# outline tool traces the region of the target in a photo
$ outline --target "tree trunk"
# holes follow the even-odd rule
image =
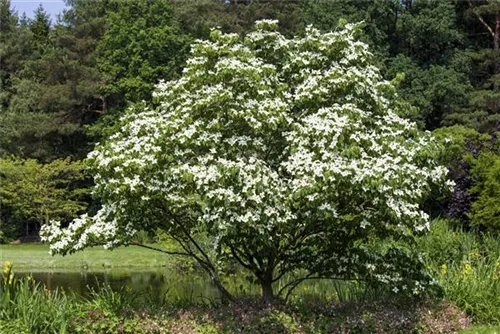
[[[266,277],[261,277],[260,282],[262,290],[262,297],[264,301],[269,302],[273,302],[275,299],[274,293],[272,285],[272,276],[266,275]]]
[[[500,48],[500,11],[496,11],[496,17],[495,32],[493,38],[494,39],[493,43],[493,47],[495,51],[495,56],[494,54],[495,60],[499,60],[495,57],[498,57],[498,53]],[[498,78],[495,78],[494,85],[493,89],[496,91],[500,90],[500,86],[498,82]],[[495,74],[500,74],[500,62],[496,61],[495,68]]]
[[[232,295],[229,292],[223,285],[218,276],[214,275],[212,275],[212,280],[215,285],[219,291],[219,292],[221,295],[222,304],[223,303],[225,303],[229,301],[233,301],[234,299]]]
[[[195,256],[193,256],[193,257],[203,269],[207,271],[207,272],[210,276],[212,280],[212,281],[220,293],[222,302],[225,303],[229,301],[233,301],[234,299],[232,295],[230,293],[224,286],[221,281],[215,269],[211,264],[206,262]]]

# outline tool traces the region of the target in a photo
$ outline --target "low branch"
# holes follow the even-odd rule
[[[288,271],[283,271],[277,275],[272,281],[273,283],[279,281],[287,272]]]
[[[285,298],[285,302],[287,301],[291,294],[294,289],[301,283],[306,280],[319,279],[337,280],[352,281],[363,281],[359,279],[340,278],[339,277],[323,276],[312,276],[313,274],[311,273],[306,276],[288,283],[286,285],[282,287],[278,293],[278,295],[281,295],[287,287],[290,287],[287,292]]]
[[[233,256],[237,261],[238,262],[245,268],[251,271],[255,271],[255,268],[249,264],[245,263],[237,254],[236,250],[234,247],[230,247],[231,252]]]
[[[295,286],[299,284],[313,275],[312,273],[311,273],[306,276],[302,278],[298,279],[297,279],[286,284],[279,290],[278,295],[281,295],[284,291],[284,290],[290,286],[295,285]]]
[[[132,242],[131,241],[131,245],[132,245],[148,249],[160,252],[165,254],[172,255],[187,256],[192,257],[192,255],[188,253],[181,252],[177,252],[169,251],[162,249],[150,246],[145,245],[140,243]]]
[[[172,214],[166,209],[162,208],[162,210],[168,217],[174,221],[183,233],[185,238],[188,245],[184,245],[184,244],[180,238],[182,237],[176,238],[171,234],[170,236],[180,244],[183,249],[199,263],[204,270],[208,272],[211,277],[213,282],[216,286],[221,294],[221,295],[224,300],[234,300],[234,298],[229,292],[223,285],[217,272],[216,268],[208,255],[201,247],[191,235],[188,230],[184,227],[182,223],[176,216]],[[201,254],[201,257],[196,254],[195,250],[191,249],[190,244]]]

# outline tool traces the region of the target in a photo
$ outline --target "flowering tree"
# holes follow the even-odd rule
[[[159,83],[154,94],[156,101],[154,108],[143,105],[134,107],[123,117],[121,130],[90,154],[88,159],[95,178],[95,194],[102,200],[103,206],[94,217],[82,216],[65,229],[55,222],[42,231],[53,252],[64,253],[81,249],[98,241],[105,241],[108,247],[126,244],[138,229],[162,229],[183,248],[177,254],[193,257],[207,270],[221,291],[228,296],[219,279],[219,264],[232,259],[254,274],[266,299],[274,298],[273,283],[288,273],[306,273],[285,286],[279,293],[288,292],[304,279],[323,278],[355,279],[386,284],[395,292],[404,290],[418,294],[432,283],[416,253],[401,246],[416,234],[429,229],[429,218],[418,206],[434,184],[444,188],[446,170],[432,161],[439,148],[429,133],[423,133],[412,123],[401,117],[407,106],[397,99],[393,86],[382,79],[377,69],[370,64],[371,56],[366,45],[356,40],[361,25],[347,25],[339,31],[324,34],[309,26],[304,36],[288,39],[276,31],[277,22],[265,20],[256,23],[255,30],[244,38],[214,30],[209,41],[196,41],[180,80]],[[201,240],[212,240],[208,249]]]

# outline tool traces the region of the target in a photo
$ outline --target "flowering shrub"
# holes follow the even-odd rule
[[[429,216],[420,209],[420,204],[433,185],[445,187],[446,168],[435,163],[434,158],[440,149],[430,134],[419,131],[415,125],[402,117],[408,107],[396,97],[394,86],[382,79],[378,69],[371,65],[371,55],[365,44],[355,39],[362,26],[348,24],[337,31],[324,34],[309,26],[304,36],[288,39],[276,31],[277,21],[263,20],[255,23],[255,31],[244,37],[212,30],[211,40],[195,42],[181,79],[157,84],[154,106],[136,105],[123,117],[121,130],[89,154],[88,161],[95,180],[95,195],[102,200],[102,208],[92,217],[84,215],[64,229],[56,221],[42,229],[43,240],[50,242],[52,252],[63,254],[81,249],[98,241],[105,241],[107,248],[127,243],[137,231],[162,229],[180,244],[182,251],[174,253],[193,257],[208,271],[220,289],[219,268],[228,259],[237,261],[256,276],[266,298],[273,298],[272,284],[289,272],[307,272],[306,276],[287,284],[280,292],[290,291],[304,279],[323,278],[357,279],[386,284],[392,291],[419,294],[433,281],[425,271],[418,254],[403,247],[400,241],[411,241],[414,235],[429,230]]]

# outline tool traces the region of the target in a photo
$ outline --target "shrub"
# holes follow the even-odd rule
[[[471,173],[474,181],[474,185],[470,191],[477,196],[477,200],[472,203],[470,216],[472,224],[487,227],[490,231],[500,232],[500,155],[490,152],[482,152],[478,159],[473,160],[472,165]]]

